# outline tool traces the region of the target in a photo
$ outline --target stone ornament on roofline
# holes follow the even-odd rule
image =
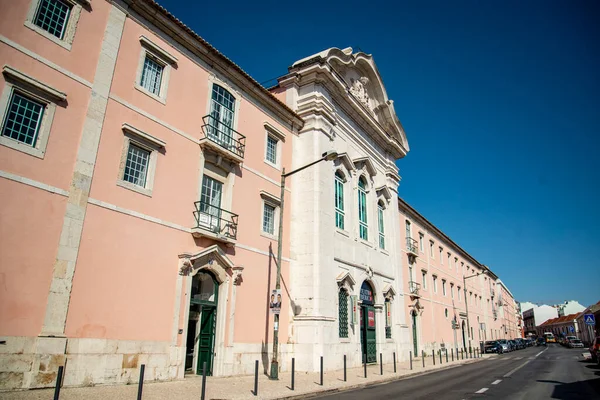
[[[365,86],[369,83],[369,79],[366,77],[362,77],[357,80],[351,79],[350,93],[358,100],[371,112],[372,111],[369,105],[369,97]]]

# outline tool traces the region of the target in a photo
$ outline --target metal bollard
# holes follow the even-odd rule
[[[455,349],[451,349],[451,360],[454,361],[454,353],[453,350]]]
[[[440,365],[442,365],[442,352],[440,348],[439,353],[439,357]]]
[[[448,357],[447,348],[445,352],[446,357],[446,361],[448,364]]]
[[[469,347],[469,355],[470,357],[468,358],[473,358],[473,351],[472,347]]]
[[[320,385],[323,386],[323,356],[321,356],[320,359]]]
[[[295,358],[292,358],[292,362],[291,381],[291,390],[293,391],[295,387]]]
[[[422,365],[424,369],[425,366],[425,354],[423,350],[422,351]]]
[[[140,374],[139,378],[138,389],[137,400],[142,400],[142,396],[144,379],[145,368],[145,364],[142,364],[140,368]]]
[[[346,359],[346,355],[344,355],[343,363],[344,367],[344,382],[348,381],[347,380],[347,375],[346,364],[347,366]]]
[[[433,364],[435,367],[436,362],[435,361],[435,350],[432,350],[432,356]]]
[[[397,371],[396,360],[396,355],[394,351],[393,353],[393,357],[394,369],[394,373],[398,372]]]
[[[203,361],[202,383],[201,392],[201,400],[205,399],[206,379],[206,371],[207,363]],[[257,389],[257,377],[258,365],[258,361],[256,361],[256,372],[255,377],[256,375],[255,382],[255,393]]]
[[[382,353],[380,353],[380,375],[383,375],[383,368],[382,357]]]
[[[364,358],[364,378],[367,378],[367,357],[365,353]]]
[[[412,353],[412,351],[409,351],[409,355],[410,369],[411,371],[413,368]]]
[[[257,359],[255,362],[255,371],[254,390],[254,396],[257,396],[258,394],[258,372],[259,362]],[[203,386],[203,391],[204,389],[204,384]],[[203,364],[206,365],[206,363]],[[203,379],[205,379],[204,376]],[[204,396],[203,397],[204,399]]]
[[[58,369],[57,377],[54,394],[54,400],[59,400],[60,390],[62,383],[62,378],[64,366],[59,366]]]

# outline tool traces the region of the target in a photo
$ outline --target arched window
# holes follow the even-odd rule
[[[385,330],[386,338],[391,338],[392,336],[391,311],[391,302],[389,298],[386,298],[384,303],[385,309],[385,316],[386,314],[385,323]]]
[[[366,194],[366,182],[364,177],[360,177],[358,184],[358,200],[359,222],[359,234],[360,238],[364,240],[368,240],[368,230],[367,217]]]
[[[335,176],[335,217],[336,227],[340,229],[345,229],[344,212],[344,178],[340,171],[336,171]]]
[[[339,338],[348,338],[348,292],[344,289],[340,289],[338,295],[339,305],[338,303],[339,311]]]
[[[235,97],[221,86],[214,84],[212,92],[210,118],[208,131],[210,139],[218,143],[223,147],[230,148],[233,144],[235,139],[233,130],[235,107]]]
[[[378,216],[379,238],[379,248],[384,249],[385,249],[385,240],[384,219],[384,205],[382,201],[378,201]]]

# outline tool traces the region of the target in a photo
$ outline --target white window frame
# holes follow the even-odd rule
[[[386,214],[385,212],[386,208],[384,199],[379,199],[377,203],[377,209],[378,231],[378,237],[377,244],[380,250],[386,250],[385,227],[385,218]],[[382,242],[383,240],[383,246],[381,242]]]
[[[436,293],[438,293],[437,282],[438,276],[434,274],[433,273],[432,278],[433,292]]]
[[[2,72],[5,80],[5,85],[0,98],[0,109],[1,117],[0,124],[0,129],[4,129],[5,119],[7,118],[13,93],[17,93],[25,97],[28,97],[44,106],[42,118],[39,124],[35,144],[32,146],[9,137],[0,134],[0,144],[13,149],[33,156],[42,159],[44,158],[48,141],[56,110],[56,105],[65,102],[67,98],[66,94],[45,84],[30,76],[15,69],[8,65],[4,65]]]
[[[368,204],[368,198],[369,186],[367,177],[363,175],[359,175],[357,182],[357,199],[358,233],[358,237],[363,241],[368,242],[369,238],[369,227],[368,223],[369,219],[368,212],[369,209]],[[360,215],[361,201],[361,195],[364,195],[364,221],[361,221]],[[363,238],[360,233],[362,227],[364,227],[366,234],[366,238]],[[365,187],[361,189],[359,185],[360,185],[360,179],[364,179]]]
[[[280,199],[276,196],[265,191],[260,191],[261,200],[260,223],[260,234],[270,239],[277,240],[279,232],[280,208],[281,204]],[[265,214],[265,204],[275,208],[274,219],[273,227],[274,231],[272,234],[263,230],[263,225]]]
[[[422,285],[424,290],[427,290],[427,271],[425,270],[421,270],[422,274]]]
[[[334,213],[336,230],[346,232],[347,223],[346,216],[346,200],[347,202],[346,193],[346,185],[347,181],[346,174],[341,168],[337,168],[334,172]],[[338,208],[336,204],[337,199],[336,198],[337,195],[338,181],[341,185],[342,208]],[[343,227],[337,227],[337,215],[340,213]],[[340,177],[337,176],[340,175]]]
[[[152,197],[156,167],[159,152],[165,148],[167,143],[124,122],[122,126],[122,130],[124,134],[124,141],[119,168],[119,173],[117,181],[118,186],[128,189],[147,196]],[[129,148],[131,144],[150,152],[150,157],[148,163],[145,186],[141,186],[124,180],[124,176]]]
[[[446,283],[447,283],[446,279],[442,279],[442,293],[445,298],[447,296],[446,287]]]
[[[458,300],[460,303],[461,299],[461,287],[459,286],[457,286],[457,294]]]
[[[268,165],[280,171],[282,166],[283,150],[283,144],[285,141],[286,136],[283,132],[278,129],[273,125],[267,121],[264,121],[263,123],[265,130],[264,162]],[[277,162],[273,163],[267,159],[268,139],[270,137],[276,141],[276,161]],[[236,102],[237,104],[237,97]]]
[[[89,0],[60,0],[70,6],[70,11],[65,25],[62,39],[57,37],[34,23],[39,6],[40,7],[42,0],[31,0],[31,1],[24,24],[28,28],[41,35],[58,45],[69,51],[71,50],[81,12],[83,7],[89,7]]]
[[[435,259],[434,251],[434,247],[435,245],[434,241],[430,240],[430,257],[431,259]]]
[[[420,252],[423,253],[424,253],[424,234],[421,232],[419,232],[419,244]]]
[[[454,299],[454,283],[451,282],[450,284],[450,288],[451,298]]]
[[[141,47],[136,75],[136,79],[134,87],[141,92],[161,103],[166,104],[167,95],[171,71],[174,66],[177,66],[178,59],[142,34],[139,39]],[[158,95],[151,92],[141,85],[141,80],[144,68],[145,60],[147,57],[162,66],[161,81]]]
[[[440,256],[440,265],[443,265],[443,247],[440,246],[439,248]]]
[[[451,253],[449,252],[447,252],[448,266],[451,270],[452,268],[452,260]]]

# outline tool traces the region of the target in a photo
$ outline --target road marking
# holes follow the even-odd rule
[[[545,351],[547,350],[547,348],[543,350],[534,356],[534,357],[538,358],[537,357]]]
[[[519,360],[523,359],[523,357],[516,357],[515,360]]]
[[[500,383],[502,380],[499,379],[493,382],[492,381],[492,385],[496,385]]]
[[[520,369],[530,362],[529,360],[519,366],[515,368],[503,376],[504,377],[506,378],[511,376],[512,374]]]
[[[489,389],[487,388],[483,388],[475,392],[476,394],[480,394],[485,392]]]

